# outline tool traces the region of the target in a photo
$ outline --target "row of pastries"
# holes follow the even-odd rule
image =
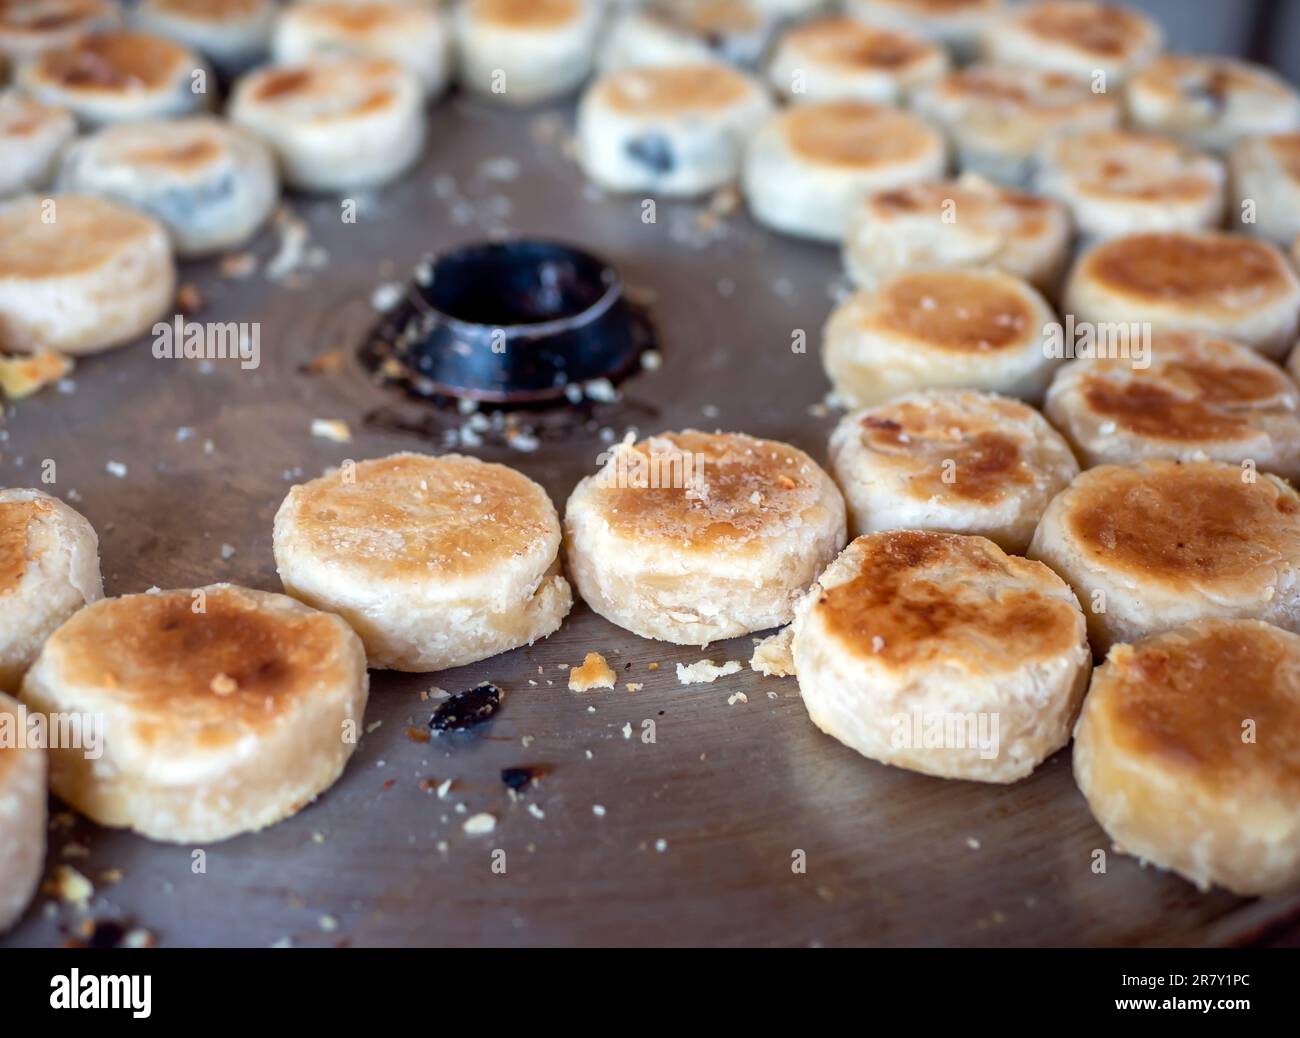
[[[422,149],[425,103],[455,63],[462,84],[490,99],[527,104],[595,78],[578,104],[577,160],[589,178],[616,192],[698,196],[736,182],[762,225],[839,245],[857,291],[834,309],[823,334],[822,362],[846,414],[829,439],[826,467],[793,446],[738,433],[668,432],[623,445],[570,495],[562,518],[541,487],[512,469],[458,456],[399,455],[346,465],[289,493],[270,532],[285,595],[225,585],[103,598],[94,529],[69,506],[32,489],[0,491],[0,676],[34,712],[107,716],[104,758],[58,749],[48,754],[49,786],[88,817],[162,840],[203,843],[273,824],[330,787],[349,759],[368,696],[367,667],[431,672],[487,658],[554,633],[578,596],[605,619],[639,636],[692,646],[776,628],[768,671],[795,675],[812,722],[867,757],[929,774],[994,782],[1018,781],[1075,737],[1074,773],[1096,816],[1121,848],[1195,880],[1253,894],[1289,888],[1300,878],[1295,732],[1300,703],[1300,499],[1291,487],[1300,455],[1300,390],[1281,365],[1300,323],[1300,281],[1279,247],[1294,235],[1296,94],[1264,70],[1220,59],[1159,56],[1161,33],[1139,15],[1095,4],[856,0],[851,21],[807,22],[756,48],[743,31],[701,30],[702,3],[631,8],[570,0],[470,0],[453,14],[456,62],[415,69],[396,51],[223,66],[236,76],[225,121],[104,105],[137,96],[193,106],[194,51],[119,91],[115,80],[139,57],[140,32],[76,35],[15,61],[18,92],[0,103],[63,110],[93,134],[52,150],[71,187],[47,223],[34,196],[0,207],[0,311],[9,349],[88,352],[133,339],[171,306],[173,257],[227,248],[160,204],[140,157],[165,136],[173,172],[219,152],[238,204],[214,223],[253,235],[278,194],[275,177],[298,189],[339,190],[388,181],[408,169]],[[0,809],[24,835],[0,852],[11,922],[40,874],[47,757],[0,750]],[[1125,354],[1067,360],[1057,312],[1073,323],[1136,327]],[[909,716],[989,720],[998,746],[921,738],[898,721]],[[751,3],[761,25],[820,5]],[[351,27],[391,5],[356,4],[331,17]],[[317,23],[327,4],[290,6],[281,21]],[[125,163],[112,191],[95,182]],[[1077,233],[1092,247],[1070,262]],[[49,296],[77,301],[52,313]]]

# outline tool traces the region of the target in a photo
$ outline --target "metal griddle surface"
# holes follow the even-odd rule
[[[82,821],[52,829],[48,868],[69,863],[97,883],[89,915],[132,919],[167,945],[499,944],[1071,944],[1216,943],[1249,939],[1300,909],[1300,899],[1249,902],[1210,893],[1111,853],[1106,874],[1092,872],[1093,850],[1110,848],[1071,779],[1067,750],[1027,780],[1008,788],[933,779],[868,762],[811,726],[792,680],[763,679],[748,669],[711,685],[679,686],[674,663],[750,658],[749,637],[699,651],[639,640],[579,606],[552,639],[457,671],[427,676],[374,673],[366,721],[372,726],[337,786],[278,827],[208,847],[202,873],[191,848],[162,845]],[[338,374],[306,375],[298,369],[318,354],[351,346],[373,318],[368,300],[377,284],[403,279],[422,254],[502,231],[570,240],[608,256],[634,287],[654,293],[664,366],[624,383],[624,400],[595,407],[591,421],[552,417],[534,454],[488,444],[473,453],[518,467],[545,485],[559,507],[606,446],[596,429],[724,428],[792,442],[822,460],[834,416],[809,413],[828,391],[816,351],[840,265],[834,250],[777,238],[735,215],[718,232],[699,231],[700,206],[659,204],[656,223],[644,223],[639,199],[603,199],[588,189],[558,142],[536,131],[571,112],[510,114],[452,98],[433,111],[430,151],[416,173],[361,206],[356,224],[343,223],[337,199],[292,200],[331,259],[296,289],[257,276],[229,281],[210,263],[183,270],[209,301],[199,320],[261,321],[262,367],[155,360],[144,342],[81,363],[72,393],[48,389],[10,409],[0,484],[37,486],[43,458],[57,461],[56,493],[70,495],[99,531],[107,594],[228,581],[279,591],[270,545],[271,516],[290,486],[342,461],[409,449],[444,449],[439,440],[396,430],[393,419],[453,428],[461,422],[374,387],[353,360]],[[419,745],[405,733],[432,713],[420,690],[463,690],[487,679],[506,690],[502,712],[479,732]],[[84,915],[43,895],[4,944],[58,944]],[[579,664],[588,650],[602,651],[620,675],[617,690],[572,694],[558,664]],[[500,769],[528,763],[550,768],[539,787],[512,801]],[[312,418],[345,419],[356,434],[350,445],[310,438]],[[466,836],[461,823],[481,810],[498,816],[495,833]],[[420,789],[420,779],[455,780],[445,800]],[[517,179],[498,180],[501,157],[518,162]],[[808,333],[808,353],[791,351],[795,328]],[[656,742],[641,741],[642,721],[655,721]],[[109,460],[127,465],[125,479],[106,472]],[[792,870],[796,850],[806,852],[806,873]],[[269,233],[255,251],[274,251]]]

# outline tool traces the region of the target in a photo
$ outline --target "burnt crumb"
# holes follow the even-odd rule
[[[487,683],[452,696],[441,704],[431,717],[428,727],[435,734],[447,731],[459,731],[468,729],[489,720],[501,706],[501,690],[493,684]]]
[[[633,139],[625,145],[625,150],[629,157],[658,175],[666,175],[672,172],[676,164],[671,143],[664,134],[648,134]]]
[[[512,792],[520,793],[539,780],[551,770],[549,765],[523,765],[501,769],[501,780]]]
[[[129,922],[114,919],[92,920],[87,919],[80,924],[75,935],[69,937],[64,946],[70,948],[115,948],[122,944],[132,927]]]

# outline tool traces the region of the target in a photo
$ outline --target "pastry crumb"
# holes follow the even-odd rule
[[[710,683],[721,677],[737,673],[742,669],[739,661],[728,661],[720,666],[713,661],[705,659],[688,666],[680,663],[676,664],[676,672],[679,682],[684,685],[700,683]]]
[[[345,421],[316,418],[311,423],[311,435],[314,437],[329,440],[340,443],[347,443],[352,441],[352,432]]]
[[[73,369],[73,360],[55,352],[46,350],[29,357],[0,357],[0,389],[6,397],[17,400],[26,397],[65,377]]]
[[[51,879],[45,882],[42,889],[46,893],[64,902],[78,905],[84,907],[94,894],[93,884],[85,876],[72,866],[61,864],[55,867]]]
[[[776,633],[760,641],[756,646],[749,663],[750,668],[766,677],[786,677],[795,675],[795,670],[792,652],[793,626],[787,626]]]
[[[496,828],[496,817],[489,813],[481,812],[470,817],[463,823],[462,828],[467,835],[485,835],[491,833]]]
[[[588,652],[582,665],[569,671],[568,687],[571,691],[584,692],[600,688],[614,688],[616,680],[616,675],[602,655],[596,652]]]

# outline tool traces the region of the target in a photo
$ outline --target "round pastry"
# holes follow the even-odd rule
[[[114,0],[0,0],[0,66],[19,63],[49,50],[66,47],[79,37],[89,32],[111,28],[119,22],[119,10]]]
[[[1055,201],[1001,187],[972,174],[955,180],[929,181],[873,193],[856,209],[849,222],[842,250],[847,275],[861,288],[873,289],[897,274],[914,271],[977,267],[999,270],[1023,278],[1048,295],[1055,295],[1070,254],[1071,222],[1064,206]]]
[[[1251,460],[1258,468],[1300,483],[1300,388],[1275,365],[1243,345],[1195,333],[1165,332],[1153,338],[1147,362],[1140,367],[1128,359],[1096,357],[1076,360],[1059,368],[1046,396],[1045,413],[1066,436],[1085,465],[1131,464],[1150,458],[1189,460],[1209,459],[1235,463]]]
[[[1137,233],[1109,240],[1086,252],[1073,267],[1067,284],[1064,311],[1097,327],[1145,324],[1155,331],[1182,329],[1235,339],[1274,358],[1281,358],[1296,340],[1300,306],[1300,281],[1282,254],[1268,242],[1236,235],[1208,232]]]
[[[973,388],[1034,401],[1041,399],[1058,361],[1048,351],[1048,336],[1056,322],[1051,308],[1034,288],[1014,276],[991,270],[962,269],[905,273],[887,280],[874,292],[857,292],[832,312],[823,331],[823,364],[836,393],[847,407],[870,407],[909,391],[927,388]]]
[[[1030,545],[1029,556],[1047,563],[1071,585],[1085,608],[1093,647],[1100,655],[1116,642],[1126,642],[1197,619],[1213,616],[1260,619],[1288,629],[1300,628],[1300,497],[1282,479],[1241,466],[1215,462],[1150,460],[1133,467],[1104,465],[1086,471],[1050,503]]]
[[[416,672],[438,671],[474,662],[544,638],[557,630],[572,605],[571,589],[559,570],[560,524],[553,505],[541,487],[513,469],[454,454],[440,457],[403,453],[351,465],[291,490],[275,516],[273,547],[278,570],[288,594],[344,617],[363,638],[371,667]]]
[[[948,53],[936,42],[910,33],[874,28],[848,17],[826,17],[789,28],[781,37],[767,66],[768,79],[779,93],[792,102],[847,100],[895,105],[921,85],[936,80],[949,70]]]
[[[15,82],[42,103],[64,107],[86,125],[95,126],[113,122],[179,115],[210,107],[215,87],[205,62],[194,51],[162,37],[132,32],[106,32],[81,37],[65,46],[45,52],[18,67]]]
[[[891,531],[859,537],[836,559],[796,607],[792,655],[803,702],[815,726],[872,760],[940,777],[1007,783],[1019,780],[1066,743],[1092,667],[1083,617],[1070,589],[1045,566],[1006,554],[986,538],[920,531]]]
[[[845,9],[852,16],[870,25],[891,29],[913,32],[935,40],[949,47],[959,60],[968,60],[975,54],[983,31],[998,18],[1003,8],[1003,0],[846,0]]]
[[[1048,0],[1023,6],[987,28],[982,39],[983,56],[993,63],[1065,73],[1103,92],[1123,82],[1154,59],[1163,46],[1163,34],[1158,23],[1130,8],[1087,0]]]
[[[787,107],[762,126],[747,146],[742,173],[744,194],[755,220],[779,232],[836,243],[843,239],[851,218],[867,194],[944,174],[947,160],[946,146],[942,136],[919,119],[893,108],[857,101],[829,101]]]
[[[103,597],[96,532],[85,518],[63,502],[35,489],[0,489],[0,690],[14,692],[47,638],[61,623],[83,606]]]
[[[1129,130],[1099,130],[1057,139],[1047,144],[1037,176],[1037,190],[1068,205],[1077,227],[1084,236],[1109,237],[1144,231],[1194,231],[1223,225],[1226,175],[1222,161],[1155,134]]]
[[[631,68],[696,64],[713,60],[746,67],[755,65],[766,49],[775,23],[773,16],[752,0],[651,0],[644,7],[626,7],[616,12],[598,47],[597,68],[604,73]]]
[[[75,119],[66,110],[41,104],[12,89],[0,91],[0,197],[43,188],[50,182],[61,150],[76,135]]]
[[[349,57],[319,57],[301,64],[260,68],[236,82],[228,109],[230,120],[253,131],[276,152],[285,182],[301,190],[325,192],[377,186],[393,181],[415,163],[423,150],[426,128],[423,107],[423,88],[414,75],[394,61]]]
[[[436,8],[418,6],[398,0],[367,0],[363,3],[346,0],[314,0],[308,3],[296,3],[285,9],[276,22],[272,44],[274,59],[281,64],[296,64],[321,55],[343,55],[387,59],[398,62],[419,78],[428,94],[436,95],[445,88],[450,72],[450,39],[441,14]]]
[[[48,792],[46,782],[47,765],[45,749],[26,745],[13,745],[0,740],[0,832],[5,836],[0,842],[0,935],[18,921],[35,893],[43,871],[47,838],[46,834]],[[17,701],[0,692],[0,726],[12,731],[20,730],[26,721],[23,709]]]
[[[164,591],[105,599],[80,611],[54,633],[23,682],[22,699],[31,710],[102,717],[101,755],[91,760],[82,749],[59,747],[50,750],[50,786],[58,796],[102,826],[129,828],[157,841],[206,844],[270,826],[294,814],[335,782],[355,748],[367,699],[368,680],[362,643],[340,618],[311,609],[285,596],[219,583],[201,589]]]
[[[790,621],[795,600],[846,543],[844,501],[829,476],[803,452],[789,445],[743,435],[687,430],[620,445],[596,474],[582,479],[569,498],[564,519],[568,569],[582,598],[601,616],[639,636],[696,646],[782,625]]]
[[[109,198],[154,216],[168,228],[178,255],[186,257],[200,256],[238,246],[249,240],[268,219],[279,195],[275,161],[269,149],[252,133],[209,116],[194,116],[176,120],[148,121],[110,126],[78,141],[65,153],[58,181],[59,190]]]
[[[1237,141],[1253,136],[1300,130],[1300,95],[1280,76],[1260,65],[1217,56],[1191,55],[1165,55],[1155,60],[1126,84],[1126,99],[1130,118],[1136,127],[1172,135],[1195,147],[1217,152],[1227,152]]]
[[[968,390],[937,390],[904,395],[876,408],[846,415],[831,435],[829,447],[832,472],[844,495],[853,535],[900,529],[931,530],[984,536],[1008,552],[1023,554],[1049,501],[1079,473],[1079,466],[1065,441],[1035,409],[1014,400]]]
[[[73,195],[60,195],[46,200],[27,195],[0,205],[0,349],[28,353],[49,349],[68,354],[89,354],[119,345],[144,333],[172,306],[176,272],[166,229],[153,218],[105,200]]]
[[[1234,146],[1229,159],[1234,204],[1229,216],[1231,225],[1240,224],[1241,229],[1273,240],[1283,246],[1290,246],[1300,235],[1300,132],[1242,139]]]
[[[953,141],[963,170],[978,173],[1013,186],[1027,187],[1032,183],[1041,151],[1056,136],[1118,126],[1122,108],[1112,95],[1092,92],[1090,88],[1061,72],[976,65],[953,71],[939,81],[916,92],[913,107],[945,130]]]
[[[1206,619],[1115,649],[1096,671],[1076,728],[1073,761],[1075,778],[1097,820],[1120,851],[1179,874],[1204,889],[1218,884],[1240,895],[1262,895],[1292,890],[1300,883],[1300,719],[1300,637],[1258,621]]]
[[[461,85],[477,94],[500,103],[524,106],[566,95],[577,88],[590,74],[593,64],[596,38],[602,18],[602,4],[596,0],[467,0],[456,10],[455,35],[458,54],[458,74]]]
[[[583,95],[577,114],[578,158],[586,175],[603,188],[617,192],[650,192],[669,197],[698,195],[717,188],[737,178],[745,142],[771,110],[771,102],[761,85],[747,76],[721,64],[704,64],[630,69],[601,76]]]
[[[202,54],[225,76],[233,77],[262,62],[268,56],[270,36],[277,11],[275,0],[141,0],[134,12],[134,24],[141,30],[174,40]]]

